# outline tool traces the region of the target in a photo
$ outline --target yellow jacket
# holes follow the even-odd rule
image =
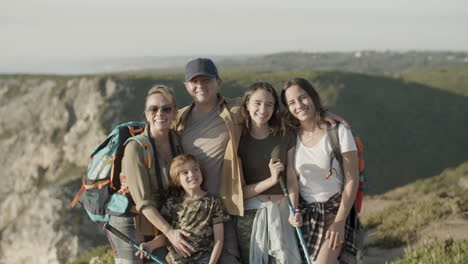
[[[219,115],[224,121],[228,129],[230,137],[226,149],[223,166],[223,175],[221,175],[220,195],[226,209],[230,215],[238,215],[243,216],[244,209],[243,204],[243,195],[240,175],[241,171],[238,160],[238,156],[237,152],[242,130],[242,122],[240,104],[240,99],[226,99],[218,94],[219,99],[218,101],[220,105],[219,110]],[[190,112],[194,106],[194,102],[192,104],[179,110],[176,121],[176,130],[181,135]]]

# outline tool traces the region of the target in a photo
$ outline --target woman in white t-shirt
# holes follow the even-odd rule
[[[288,153],[288,188],[295,207],[299,207],[299,195],[300,193],[302,212],[298,210],[295,217],[290,217],[290,223],[294,226],[301,226],[306,240],[311,260],[315,263],[335,263],[345,250],[356,256],[355,226],[349,221],[350,215],[357,217],[355,213],[351,214],[358,186],[357,152],[351,131],[339,123],[338,132],[343,162],[344,178],[339,163],[335,158],[330,169],[330,156],[332,149],[327,133],[327,124],[323,119],[324,110],[317,92],[307,80],[300,78],[295,78],[287,82],[282,90],[281,95],[282,102],[288,110],[284,119],[287,126],[293,130],[296,137],[296,149]],[[339,262],[344,262],[342,257]]]

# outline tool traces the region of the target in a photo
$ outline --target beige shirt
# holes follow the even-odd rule
[[[240,109],[240,100],[234,100],[226,99],[219,95],[219,106],[217,112],[220,118],[223,120],[228,132],[229,137],[224,152],[223,157],[218,157],[215,162],[220,162],[222,159],[222,173],[218,176],[214,175],[213,177],[220,177],[219,186],[219,195],[223,202],[225,207],[229,214],[234,215],[243,215],[243,200],[242,187],[240,177],[240,170],[237,153],[240,138],[242,129],[242,121]],[[191,111],[194,106],[194,102],[191,105],[179,110],[176,122],[176,130],[182,135],[189,133],[191,129],[189,120]],[[200,149],[206,153],[207,149],[211,148],[213,144],[209,140],[205,140],[203,144],[197,144]],[[197,158],[201,159],[198,155]],[[199,135],[201,138],[203,135]]]
[[[224,157],[229,138],[229,131],[223,119],[219,116],[218,112],[219,106],[217,106],[208,114],[198,117],[189,116],[186,123],[185,128],[181,133],[183,147],[186,152],[192,154],[197,157],[205,171],[206,178],[203,184],[204,189],[209,193],[215,196],[219,197],[220,191],[220,183],[223,167]]]

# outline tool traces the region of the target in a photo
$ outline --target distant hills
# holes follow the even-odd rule
[[[337,70],[364,73],[383,74],[400,72],[412,69],[443,67],[454,66],[468,66],[468,53],[462,52],[422,52],[418,51],[400,52],[392,52],[358,51],[356,52],[339,52],[321,53],[289,52],[279,53],[262,56],[257,56],[239,60],[233,60],[227,59],[220,61],[221,67],[227,71],[258,71],[262,72],[285,71],[310,70]]]
[[[62,74],[88,74],[122,72],[175,72],[182,71],[185,64],[190,58],[202,56],[213,58],[219,66],[221,71],[246,71],[263,72],[309,70],[337,70],[378,74],[395,73],[417,68],[426,68],[460,66],[468,66],[468,53],[444,51],[437,52],[425,51],[414,51],[400,52],[388,51],[384,52],[368,51],[358,51],[354,52],[327,52],[321,53],[299,52],[286,52],[262,55],[245,55],[219,56],[206,54],[190,56],[154,56],[119,58],[90,58],[70,59],[62,58],[58,59],[48,58],[39,59],[23,58],[1,58],[0,73]]]

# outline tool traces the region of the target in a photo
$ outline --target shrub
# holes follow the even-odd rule
[[[459,264],[463,264],[468,263],[468,240],[455,241],[452,239],[448,239],[443,241],[435,239],[431,241],[426,241],[422,246],[418,247],[409,247],[405,250],[405,254],[403,258],[397,260],[390,263],[391,264],[417,264],[421,263],[428,264],[438,264],[442,263]]]

